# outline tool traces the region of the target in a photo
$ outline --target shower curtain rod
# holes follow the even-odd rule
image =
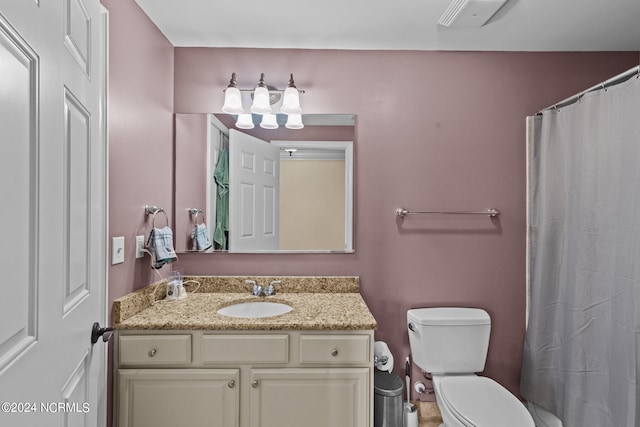
[[[579,101],[585,94],[598,90],[603,89],[622,83],[635,75],[636,77],[640,77],[640,65],[632,68],[599,84],[593,86],[579,93],[537,112],[536,115],[540,115],[545,111],[564,107]]]

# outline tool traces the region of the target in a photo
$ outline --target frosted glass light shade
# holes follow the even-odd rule
[[[254,91],[253,103],[251,107],[251,112],[255,114],[271,114],[272,112],[269,97],[269,93],[267,88],[262,86],[258,86]]]
[[[222,112],[229,114],[240,114],[244,112],[242,105],[241,99],[241,95],[240,90],[236,87],[227,87],[225,91],[225,97],[224,104],[222,108]]]
[[[300,106],[299,93],[296,87],[287,87],[284,92],[283,103],[280,111],[284,114],[301,114],[302,111]]]
[[[304,125],[301,118],[301,114],[289,114],[287,118],[287,123],[286,121],[285,127],[289,129],[300,129],[304,128]]]
[[[236,123],[236,127],[242,129],[253,129],[254,127],[253,119],[251,114],[239,114]]]
[[[263,115],[262,120],[260,126],[261,127],[265,129],[274,129],[278,128],[277,119],[276,120],[276,115],[272,114],[267,114]]]

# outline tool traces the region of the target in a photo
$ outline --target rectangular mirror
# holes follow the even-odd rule
[[[214,252],[225,251],[240,253],[318,252],[353,253],[353,149],[355,134],[355,116],[350,114],[331,114],[302,115],[304,128],[295,130],[280,126],[276,129],[261,129],[258,123],[253,129],[234,129],[235,118],[225,114],[175,114],[175,198],[174,241],[177,252]],[[277,120],[283,125],[287,117],[278,115]],[[207,249],[207,239],[212,246]]]

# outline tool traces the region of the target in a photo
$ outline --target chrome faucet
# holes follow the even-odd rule
[[[280,284],[283,282],[280,280],[274,280],[270,282],[270,284],[264,290],[264,295],[268,296],[277,294],[276,293],[275,286],[273,285]]]
[[[254,280],[245,280],[245,283],[252,285],[251,295],[256,296],[270,296],[276,294],[276,290],[274,285],[280,284],[283,282],[280,280],[274,280],[270,282],[268,286],[265,287],[259,284]]]
[[[245,283],[253,285],[252,287],[251,294],[255,296],[260,296],[264,295],[264,288],[263,286],[258,284],[255,280],[245,280]]]

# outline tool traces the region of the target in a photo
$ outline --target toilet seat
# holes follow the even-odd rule
[[[470,427],[535,427],[532,418],[523,404],[507,390],[489,378],[472,375],[439,377],[440,400],[463,425]]]

